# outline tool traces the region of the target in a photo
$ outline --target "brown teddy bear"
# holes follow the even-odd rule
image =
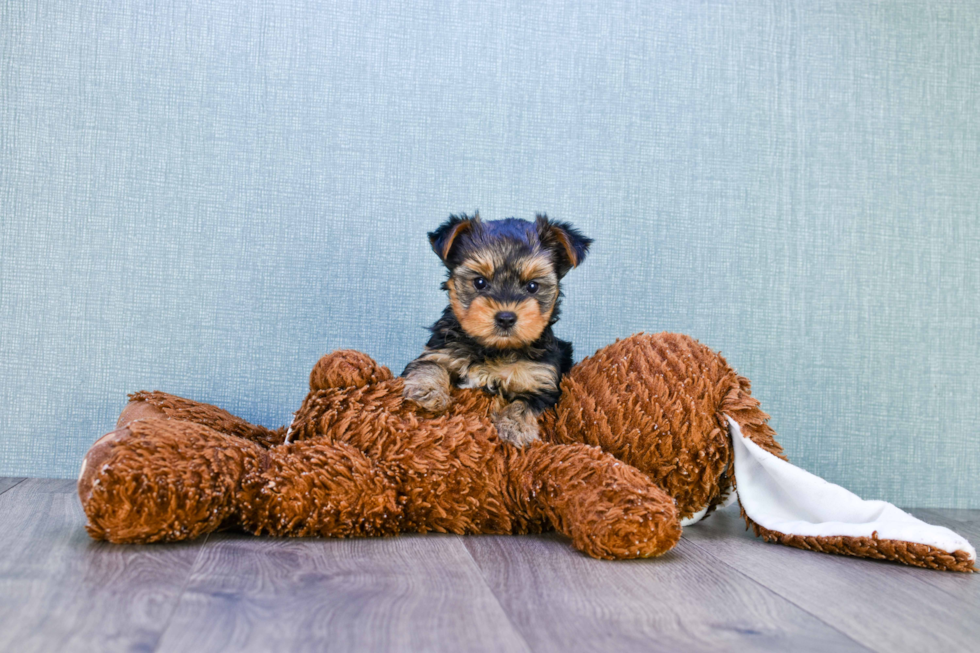
[[[120,416],[117,429],[100,438],[85,455],[78,486],[91,537],[122,543],[183,540],[222,528],[236,527],[256,534],[341,537],[393,535],[403,532],[518,534],[554,529],[570,538],[574,547],[594,557],[614,559],[656,556],[674,547],[684,525],[704,517],[728,499],[738,477],[743,516],[765,539],[816,550],[893,560],[936,569],[972,570],[976,554],[967,542],[948,530],[924,524],[884,502],[866,502],[787,463],[747,382],[718,354],[685,335],[638,335],[611,344],[577,365],[562,381],[560,403],[540,417],[542,440],[520,447],[499,440],[491,418],[492,398],[480,390],[456,389],[449,412],[432,416],[402,398],[403,381],[362,353],[344,350],[322,357],[310,375],[310,391],[289,427],[272,430],[246,422],[218,408],[158,392],[137,392]]]

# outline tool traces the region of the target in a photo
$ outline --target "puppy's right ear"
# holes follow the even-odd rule
[[[443,262],[448,265],[448,260],[454,244],[459,236],[480,222],[478,211],[471,217],[464,215],[451,215],[448,220],[441,225],[434,231],[428,233],[429,240],[433,249]]]

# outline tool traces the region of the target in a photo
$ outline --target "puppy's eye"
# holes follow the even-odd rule
[[[474,279],[473,284],[477,291],[485,289],[488,285],[488,281],[485,278],[481,276]]]
[[[539,289],[539,285],[537,281],[531,281],[526,284],[526,289],[529,294],[535,294]]]

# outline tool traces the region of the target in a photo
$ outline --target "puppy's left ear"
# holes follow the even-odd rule
[[[537,214],[535,225],[540,240],[543,246],[551,251],[554,258],[558,277],[562,278],[571,268],[576,267],[584,261],[593,240],[585,236],[569,223],[550,220],[545,214]]]

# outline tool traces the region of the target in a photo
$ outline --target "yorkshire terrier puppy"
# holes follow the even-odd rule
[[[500,438],[521,446],[538,438],[538,414],[557,403],[560,395],[559,380],[572,367],[572,344],[554,336],[552,326],[558,319],[561,294],[559,283],[566,273],[583,261],[592,242],[567,223],[549,220],[546,215],[537,215],[534,223],[516,218],[483,222],[478,216],[453,216],[428,235],[431,245],[448,270],[448,277],[441,287],[448,292],[449,305],[430,330],[432,334],[422,354],[404,369],[404,397],[430,412],[439,413],[449,408],[451,386],[479,388],[495,396],[493,418]]]

